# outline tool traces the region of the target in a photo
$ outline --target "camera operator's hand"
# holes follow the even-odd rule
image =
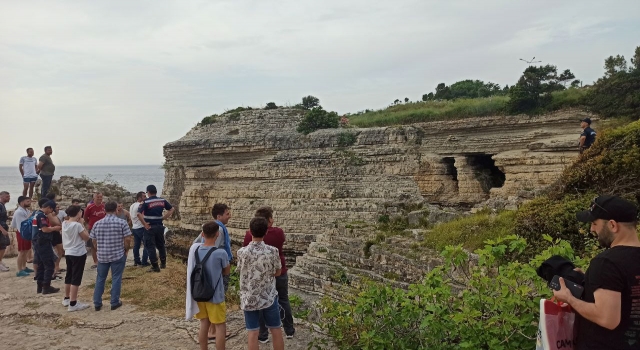
[[[569,300],[574,297],[573,296],[571,292],[566,286],[563,278],[559,278],[560,290],[554,290],[554,295],[556,299],[560,301],[565,303],[569,303]]]

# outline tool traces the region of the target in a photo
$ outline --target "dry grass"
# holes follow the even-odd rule
[[[121,296],[123,302],[135,305],[142,311],[147,311],[170,317],[184,317],[185,313],[186,283],[186,264],[180,260],[167,256],[167,268],[158,273],[147,273],[148,268],[143,268],[130,266],[125,268],[122,285]],[[226,297],[228,310],[236,310],[239,300],[233,287],[233,276],[231,285]],[[91,300],[95,286],[94,282],[81,289],[80,294],[86,299]],[[107,299],[107,305],[111,286],[111,277],[109,276],[106,283],[103,299]]]

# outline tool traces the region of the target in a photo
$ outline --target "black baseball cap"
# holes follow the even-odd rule
[[[617,196],[600,196],[595,198],[592,202],[589,210],[578,212],[576,215],[577,220],[585,223],[592,222],[598,219],[611,220],[618,222],[633,222],[638,220],[638,210],[633,203]]]
[[[581,122],[585,122],[589,124],[591,124],[591,119],[589,118],[588,118],[581,119]]]

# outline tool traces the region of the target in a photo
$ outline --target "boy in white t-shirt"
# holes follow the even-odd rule
[[[78,290],[82,280],[87,255],[86,244],[85,242],[89,240],[89,235],[84,226],[84,222],[82,218],[82,212],[79,206],[73,205],[67,208],[66,213],[69,218],[62,223],[62,242],[65,254],[67,268],[65,280],[65,295],[62,304],[68,307],[68,311],[78,311],[89,308],[90,305],[77,302],[77,298]]]

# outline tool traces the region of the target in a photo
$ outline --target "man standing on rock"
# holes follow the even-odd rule
[[[586,118],[581,120],[581,127],[583,131],[580,136],[579,145],[580,153],[583,153],[587,149],[595,142],[596,136],[596,132],[590,127],[591,123],[591,118]]]
[[[288,281],[287,270],[285,262],[285,258],[283,252],[283,247],[285,240],[285,236],[284,232],[281,228],[273,226],[274,221],[273,216],[273,209],[269,207],[263,207],[256,210],[255,217],[261,217],[267,220],[268,224],[268,230],[263,240],[265,244],[277,248],[281,262],[281,272],[280,276],[275,277],[276,282],[275,285],[278,295],[278,301],[280,306],[284,313],[282,321],[287,340],[293,338],[295,331],[288,293]],[[260,328],[258,340],[262,343],[268,342],[268,331],[264,321],[264,317],[260,317]],[[249,229],[245,235],[243,246],[245,247],[252,242],[253,237]]]
[[[142,202],[138,209],[138,217],[145,229],[144,236],[144,245],[152,265],[152,267],[148,272],[160,272],[160,268],[166,268],[166,252],[163,221],[173,214],[174,209],[170,203],[164,199],[157,197],[157,188],[153,185],[148,185],[147,190],[148,198]],[[160,259],[160,267],[158,264],[158,254]],[[157,255],[156,248],[159,250]]]
[[[148,254],[145,246],[143,249],[142,261],[140,255],[140,250],[141,244],[143,240],[145,229],[137,214],[138,212],[139,206],[143,203],[146,198],[145,192],[138,192],[136,195],[136,202],[131,205],[129,213],[133,213],[133,215],[130,215],[132,223],[132,231],[134,239],[134,253],[133,251],[134,259],[134,266],[143,266],[141,267],[149,266],[148,259]]]
[[[6,249],[11,243],[8,230],[9,230],[7,223],[8,217],[8,213],[5,206],[10,200],[10,194],[3,190],[0,194],[0,272],[4,272],[9,271],[9,268],[4,264],[2,260],[4,256]]]
[[[34,152],[33,148],[26,149],[27,155],[20,158],[19,165],[19,170],[23,178],[23,196],[27,196],[27,191],[30,199],[31,197],[32,199],[34,187],[38,177],[38,172],[37,168],[38,160],[33,156]]]
[[[30,275],[28,274],[35,271],[26,266],[28,255],[32,248],[32,245],[30,240],[23,239],[19,230],[22,222],[28,219],[31,214],[30,208],[31,204],[31,200],[29,197],[21,196],[18,199],[18,207],[14,213],[12,220],[11,225],[16,231],[16,237],[18,248],[18,252],[17,263],[18,271],[16,274],[17,277],[25,277]]]
[[[125,266],[131,239],[131,232],[127,223],[116,216],[117,202],[111,201],[104,205],[106,216],[94,224],[90,234],[93,244],[94,249],[101,248],[97,251],[98,255],[98,262],[96,282],[93,299],[95,310],[100,311],[102,307],[102,296],[104,292],[107,276],[110,269],[112,278],[110,306],[111,310],[115,310],[122,306],[120,296],[122,281],[122,276]]]
[[[42,180],[41,191],[41,198],[44,198],[49,191],[54,174],[55,170],[55,166],[52,161],[51,157],[52,151],[52,147],[47,145],[44,149],[44,154],[40,158],[37,166],[37,170],[39,173]]]
[[[90,233],[92,229],[96,222],[100,220],[106,216],[105,206],[103,202],[103,194],[100,192],[96,192],[93,197],[93,202],[88,205],[84,213],[84,220]],[[91,267],[93,269],[97,268],[98,264],[97,254],[95,246],[90,238],[87,242],[87,247],[91,248],[91,252],[94,263]]]

